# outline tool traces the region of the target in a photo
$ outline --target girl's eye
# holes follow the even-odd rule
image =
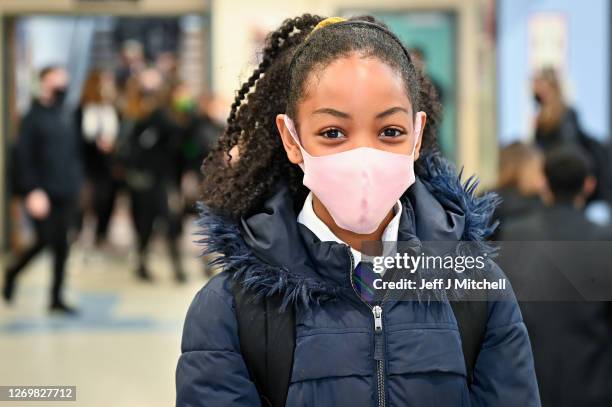
[[[322,136],[329,139],[338,139],[345,138],[345,135],[338,129],[329,129],[321,133]]]
[[[399,137],[405,134],[405,132],[400,129],[396,128],[385,128],[380,135],[381,137],[394,138]]]

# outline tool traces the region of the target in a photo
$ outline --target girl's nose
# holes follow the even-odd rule
[[[377,148],[378,137],[373,137],[371,133],[363,131],[358,131],[353,138],[354,142],[352,148],[358,148],[362,147]]]

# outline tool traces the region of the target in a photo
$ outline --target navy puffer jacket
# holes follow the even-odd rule
[[[528,407],[540,405],[529,339],[520,311],[512,293],[506,298],[489,301],[485,337],[475,365],[473,384],[468,385],[458,326],[450,304],[444,301],[389,301],[384,304],[382,318],[384,349],[382,365],[374,360],[374,318],[370,308],[361,301],[350,285],[351,256],[347,246],[333,242],[320,242],[312,232],[297,222],[291,199],[285,187],[266,202],[264,209],[236,224],[203,210],[200,221],[207,250],[224,254],[219,259],[225,270],[209,281],[196,295],[187,314],[176,376],[177,406],[260,406],[260,400],[241,354],[231,284],[235,281],[263,295],[282,292],[286,303],[296,304],[296,335],[293,365],[286,406],[445,406],[514,406]],[[462,184],[452,167],[437,155],[421,157],[422,170],[416,182],[404,195],[398,240],[420,239],[424,241],[482,241],[489,231],[489,217],[495,205],[495,196],[474,197],[474,183]],[[503,277],[502,271],[494,267],[492,279]]]

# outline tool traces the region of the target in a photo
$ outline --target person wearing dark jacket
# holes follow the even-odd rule
[[[53,66],[43,69],[40,74],[40,97],[34,101],[30,110],[22,120],[16,149],[19,190],[23,194],[27,213],[34,221],[37,237],[36,243],[19,257],[6,271],[3,290],[4,299],[11,302],[14,293],[17,276],[34,257],[45,247],[51,248],[54,254],[53,277],[50,306],[50,310],[73,314],[75,310],[64,302],[62,294],[66,261],[69,251],[68,232],[75,216],[77,203],[83,178],[80,147],[72,116],[64,109],[62,104],[68,83],[67,72],[62,68]]]
[[[483,320],[472,329],[481,330],[474,369],[465,362],[457,316],[448,300],[427,290],[418,300],[384,300],[372,295],[365,241],[470,241],[484,249],[483,239],[491,232],[488,221],[496,202],[495,196],[474,197],[474,182],[462,183],[454,168],[436,152],[435,135],[441,112],[433,86],[413,65],[404,44],[373,16],[326,19],[308,14],[288,20],[268,37],[261,64],[239,93],[230,113],[227,129],[203,165],[203,201],[200,224],[205,251],[219,254],[214,262],[224,268],[195,297],[187,313],[176,375],[177,406],[498,406],[540,406],[528,335],[511,289],[502,298],[482,302]],[[243,342],[252,333],[238,322],[236,290],[247,296],[245,304],[257,298],[279,299],[263,311],[273,324],[293,309],[293,351],[286,376],[260,377],[257,372],[268,367],[249,363]],[[289,384],[273,404],[260,379],[273,384]],[[270,332],[265,339],[279,347],[290,338]],[[504,278],[501,270],[489,261],[491,279]],[[280,357],[272,344],[269,355],[270,364]]]
[[[506,271],[515,289],[532,342],[536,370],[543,406],[612,406],[612,392],[609,387],[612,382],[612,302],[595,301],[598,297],[590,298],[592,292],[611,292],[612,286],[609,274],[609,252],[604,252],[609,245],[600,241],[612,241],[612,230],[593,224],[586,219],[583,210],[587,197],[594,189],[587,156],[570,145],[551,150],[547,155],[544,169],[553,201],[551,205],[521,219],[507,224],[502,233],[502,241],[528,241],[521,247],[519,256],[513,256]],[[592,281],[598,286],[593,289],[584,289],[583,281]],[[569,243],[553,243],[564,240]]]
[[[127,141],[129,153],[125,160],[127,185],[130,192],[132,217],[137,234],[138,246],[138,266],[136,276],[143,281],[153,281],[147,262],[149,245],[157,219],[164,221],[166,228],[166,237],[173,266],[176,281],[181,283],[187,281],[180,257],[179,240],[181,231],[182,205],[180,194],[180,178],[182,174],[181,144],[184,132],[188,126],[177,121],[169,108],[163,108],[161,101],[161,77],[158,72],[152,69],[146,69],[141,74],[141,103],[148,106],[141,118],[135,122]],[[188,118],[184,118],[185,122],[189,122]]]
[[[545,189],[545,181],[543,173],[543,156],[535,147],[519,142],[514,142],[500,150],[499,171],[497,186],[494,191],[501,199],[501,204],[496,208],[493,218],[500,223],[490,240],[497,240],[504,226],[513,220],[525,217],[542,206],[542,199]]]
[[[569,144],[582,149],[589,156],[592,163],[593,171],[598,180],[595,191],[590,195],[589,200],[612,200],[611,182],[612,170],[610,166],[610,155],[606,146],[585,132],[580,122],[577,111],[566,103],[562,90],[561,82],[557,71],[552,68],[544,68],[535,75],[533,82],[533,94],[538,107],[534,140],[536,145],[545,152],[560,146]]]
[[[535,123],[535,144],[544,151],[548,151],[563,144],[571,143],[578,144],[580,129],[576,112],[566,104],[564,100],[560,81],[556,70],[552,68],[545,68],[536,73],[532,84],[534,99],[538,107],[538,111]]]

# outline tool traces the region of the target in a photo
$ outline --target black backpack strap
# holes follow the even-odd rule
[[[248,291],[242,292],[239,284],[233,284],[232,291],[234,295],[236,306],[236,314],[241,352],[252,380],[255,384],[264,407],[285,407],[292,369],[295,340],[295,316],[293,307],[288,307],[284,313],[278,313],[282,298],[279,294],[255,300],[253,294]]]
[[[462,349],[464,357],[467,375],[467,381],[470,386],[473,382],[474,371],[478,355],[484,339],[488,317],[488,305],[487,301],[466,299],[465,301],[451,301],[450,303],[457,321],[462,344]]]

